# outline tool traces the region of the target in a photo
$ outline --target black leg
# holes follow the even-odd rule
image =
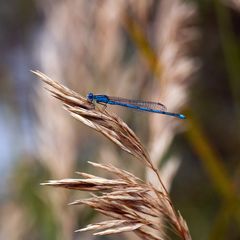
[[[107,104],[105,103],[97,103],[100,104],[104,107],[102,109],[104,112],[107,107]]]

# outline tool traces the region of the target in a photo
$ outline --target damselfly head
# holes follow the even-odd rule
[[[87,94],[87,100],[90,102],[92,102],[94,98],[94,94],[90,92]]]

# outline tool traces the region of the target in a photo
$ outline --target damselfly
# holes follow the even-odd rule
[[[167,111],[166,107],[162,104],[158,102],[147,101],[135,100],[128,99],[116,97],[112,97],[105,95],[94,95],[94,94],[90,92],[87,96],[87,100],[90,102],[94,102],[98,103],[116,105],[125,107],[142,111],[146,111],[149,112],[162,114],[175,117],[182,119],[183,119],[187,118],[182,114],[167,112]]]

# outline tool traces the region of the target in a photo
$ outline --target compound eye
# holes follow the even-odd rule
[[[93,95],[94,97],[93,93],[88,93],[87,98],[88,101],[92,102],[93,100]]]

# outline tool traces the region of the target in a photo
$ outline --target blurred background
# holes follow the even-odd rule
[[[239,195],[240,173],[240,6],[239,0],[194,0],[190,1],[176,0],[108,0],[90,1],[84,0],[50,1],[25,0],[17,1],[1,1],[0,6],[0,162],[0,239],[46,239],[137,239],[136,235],[129,233],[104,237],[94,237],[89,233],[74,233],[74,230],[103,218],[86,207],[66,206],[71,201],[89,196],[88,194],[40,186],[40,183],[49,179],[72,178],[77,177],[75,171],[85,171],[103,176],[104,172],[98,172],[88,166],[87,161],[93,161],[113,164],[151,181],[152,175],[133,158],[124,153],[102,136],[73,119],[62,108],[60,103],[44,90],[42,84],[29,70],[38,70],[85,96],[88,91],[122,97],[159,101],[165,104],[169,111],[185,113],[188,120],[181,120],[155,114],[143,113],[117,107],[107,108],[121,116],[137,134],[149,152],[152,159],[159,168],[164,182],[168,188],[175,206],[187,221],[193,239],[240,239],[240,206]]]

